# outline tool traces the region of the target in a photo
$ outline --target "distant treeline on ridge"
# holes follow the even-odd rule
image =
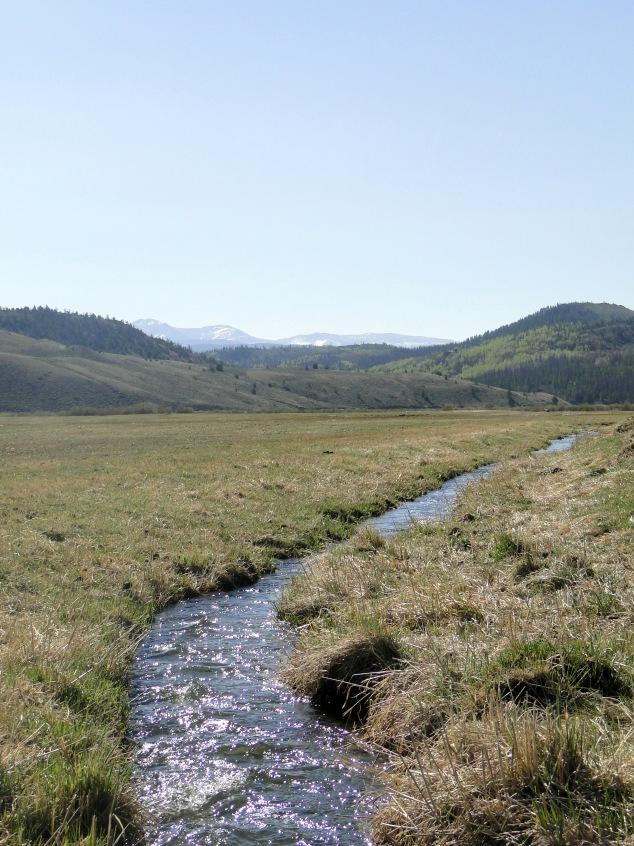
[[[53,340],[68,346],[80,346],[97,351],[128,355],[135,355],[148,359],[162,359],[171,358],[189,360],[193,357],[190,350],[170,341],[151,337],[125,321],[93,314],[82,314],[71,312],[63,312],[47,307],[0,308],[0,329],[18,333],[34,338]]]

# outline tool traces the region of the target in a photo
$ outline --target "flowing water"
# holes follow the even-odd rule
[[[278,671],[293,644],[293,630],[275,619],[274,606],[288,580],[302,568],[301,559],[280,562],[278,570],[250,587],[180,602],[160,614],[139,649],[131,674],[132,714],[129,734],[137,749],[136,780],[141,801],[148,815],[147,842],[153,846],[255,846],[260,843],[281,846],[349,846],[369,843],[365,824],[373,806],[369,753],[351,744],[348,731],[320,715],[306,702],[297,698],[278,680]],[[430,522],[449,517],[459,491],[471,482],[491,475],[493,464],[450,479],[439,488],[367,522],[386,536],[408,528],[413,522]],[[553,441],[543,452],[556,452],[571,448],[575,435]]]
[[[318,717],[309,704],[294,697],[276,676],[292,641],[292,631],[275,619],[273,606],[287,580],[301,567],[298,559],[280,563],[278,570],[251,587],[182,602],[161,613],[137,655],[132,682],[134,698],[132,736],[138,747],[137,764],[141,799],[150,816],[148,839],[151,844],[280,844],[365,844],[360,820],[367,815],[368,756],[349,746],[347,733],[337,725]]]
[[[431,491],[412,501],[403,503],[378,517],[368,520],[366,524],[383,535],[390,536],[410,527],[415,523],[435,522],[449,517],[454,507],[459,492],[468,485],[478,480],[489,477],[494,469],[495,465],[491,464],[482,466],[472,471],[464,473],[447,481],[438,489]]]
[[[553,440],[548,446],[542,449],[535,451],[534,455],[560,452],[569,450],[575,443],[579,436],[580,435],[574,433],[565,437]]]

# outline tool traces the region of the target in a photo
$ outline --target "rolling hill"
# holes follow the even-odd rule
[[[383,372],[401,373],[428,372],[467,379],[520,391],[545,391],[573,403],[618,403],[634,401],[634,312],[622,306],[609,304],[571,303],[543,309],[521,320],[461,343],[421,350],[411,355],[375,366]]]
[[[114,318],[60,311],[46,307],[0,308],[0,330],[22,334],[32,338],[56,341],[67,346],[75,346],[102,352],[136,355],[148,359],[167,359],[192,360],[191,351],[167,339],[151,337],[130,324]]]
[[[230,410],[299,410],[353,408],[430,408],[443,406],[474,407],[549,404],[553,398],[544,394],[530,396],[431,373],[396,374],[367,371],[338,372],[295,369],[216,369],[223,365],[201,359],[186,361],[173,358],[150,360],[136,356],[99,352],[0,330],[0,411],[9,412],[104,410],[132,408],[150,404],[155,407]]]

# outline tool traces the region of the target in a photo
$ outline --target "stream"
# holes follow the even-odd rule
[[[276,572],[245,588],[182,601],[160,613],[139,649],[131,671],[131,704],[130,737],[136,749],[135,784],[148,820],[146,835],[149,846],[257,846],[355,846],[369,843],[366,824],[374,806],[371,770],[372,755],[353,743],[349,731],[316,712],[309,703],[294,696],[278,679],[279,670],[293,646],[294,630],[276,619],[273,607],[288,580],[303,567],[301,558],[280,562]],[[430,522],[448,518],[462,488],[491,474],[495,465],[487,465],[448,480],[439,488],[366,522],[386,536],[408,528],[414,522]],[[536,454],[570,449],[577,435],[555,440]]]

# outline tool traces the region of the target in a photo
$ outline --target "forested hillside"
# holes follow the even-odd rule
[[[634,313],[624,307],[601,304],[577,304],[573,303],[542,310],[518,322],[459,344],[433,348],[399,360],[381,365],[379,369],[391,372],[434,372],[441,375],[454,376],[520,391],[546,391],[573,403],[617,403],[634,401]]]
[[[626,320],[634,317],[634,311],[622,305],[607,303],[573,302],[545,307],[530,315],[482,334],[466,341],[465,345],[476,343],[503,335],[520,334],[537,328],[565,324],[590,324],[594,323]]]
[[[366,369],[381,364],[402,359],[404,355],[410,356],[414,354],[411,349],[384,344],[359,344],[348,346],[288,346],[262,347],[246,346],[226,348],[217,351],[217,356],[230,365],[242,367],[261,367],[348,370]]]
[[[613,404],[634,402],[634,348],[622,351],[613,351],[603,355],[581,354],[567,355],[559,354],[487,371],[480,377],[473,377],[475,381],[504,386],[514,390],[545,390],[572,403],[598,403]]]
[[[146,359],[179,359],[188,360],[193,357],[189,350],[170,341],[151,337],[128,323],[117,319],[90,314],[83,314],[59,311],[47,307],[23,308],[0,308],[0,329],[28,336],[37,339],[47,339],[59,342],[67,346],[80,346],[97,351],[139,356]]]

